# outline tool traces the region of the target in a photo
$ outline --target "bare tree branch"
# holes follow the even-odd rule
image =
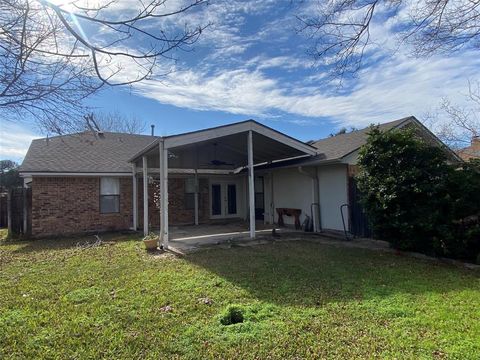
[[[342,78],[346,75],[355,75],[364,63],[364,54],[368,49],[372,49],[376,39],[371,37],[370,29],[373,23],[386,22],[390,20],[395,21],[401,35],[397,40],[397,46],[410,45],[411,54],[418,57],[430,56],[439,52],[453,53],[467,47],[479,50],[480,46],[480,0],[455,1],[451,0],[422,0],[411,2],[404,0],[317,0],[316,10],[306,15],[297,16],[300,24],[299,32],[306,34],[311,40],[312,44],[309,53],[317,63],[325,65],[330,74],[336,78]],[[397,16],[401,12],[406,12],[408,16]]]
[[[469,146],[473,138],[480,136],[480,82],[474,82],[468,81],[468,92],[465,96],[467,106],[462,106],[452,103],[450,99],[444,97],[441,101],[437,114],[431,114],[427,115],[427,121],[435,128],[437,136],[444,142],[452,148],[457,150]]]
[[[146,128],[146,124],[143,120],[136,116],[128,116],[117,111],[112,112],[102,113],[99,112],[86,115],[89,119],[87,123],[91,123],[96,131],[117,132],[133,134],[139,134],[143,132]]]
[[[171,0],[132,1],[131,8],[119,10],[114,7],[118,5],[117,0],[103,1],[94,7],[84,0],[75,0],[59,4],[46,0],[1,0],[0,5],[0,112],[6,119],[17,120],[29,117],[36,119],[39,124],[49,132],[60,133],[77,129],[79,124],[86,124],[84,114],[89,112],[83,100],[107,86],[129,85],[156,76],[167,74],[169,69],[161,64],[175,59],[174,54],[175,50],[186,50],[195,43],[207,25],[191,28],[187,24],[181,25],[178,16],[206,4],[208,0],[192,0],[184,5],[177,5]]]

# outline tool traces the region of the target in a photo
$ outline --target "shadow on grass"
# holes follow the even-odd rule
[[[222,250],[213,250],[191,254],[186,257],[187,261],[204,268],[220,276],[231,283],[244,289],[260,300],[285,305],[314,306],[336,301],[350,301],[383,298],[396,294],[406,294],[417,295],[429,293],[439,294],[468,289],[480,290],[480,273],[441,264],[404,257],[385,252],[362,249],[337,247],[306,242],[295,242]]]
[[[3,245],[15,245],[20,246],[12,252],[14,253],[22,253],[24,254],[54,250],[54,251],[69,250],[77,248],[81,244],[92,243],[96,241],[95,235],[91,234],[92,235],[78,235],[66,236],[51,238],[13,240],[4,242]],[[110,233],[102,233],[98,234],[102,241],[106,243],[112,243],[135,241],[139,241],[142,237],[139,233],[127,232],[123,233],[115,232]]]

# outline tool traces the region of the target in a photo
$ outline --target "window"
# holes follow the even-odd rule
[[[185,210],[194,210],[195,206],[195,178],[189,178],[185,179],[185,187],[184,206]]]
[[[117,213],[120,211],[119,209],[120,187],[118,178],[102,177],[100,184],[100,213]]]

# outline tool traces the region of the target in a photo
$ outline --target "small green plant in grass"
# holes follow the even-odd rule
[[[74,304],[78,304],[90,302],[97,298],[98,297],[100,292],[98,288],[93,287],[89,287],[91,288],[84,288],[76,289],[65,295],[64,298],[67,301]]]

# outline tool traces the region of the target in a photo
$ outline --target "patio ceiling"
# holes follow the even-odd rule
[[[241,168],[246,166],[248,162],[247,153],[247,140],[249,131],[252,131],[253,139],[253,158],[254,164],[269,163],[275,161],[296,157],[314,155],[316,154],[316,149],[304,143],[251,120],[243,122],[195,132],[160,138],[136,155],[131,159],[139,165],[142,156],[147,156],[149,167],[159,167],[159,145],[163,140],[165,149],[169,152],[169,168],[186,169],[207,169],[230,170]]]

